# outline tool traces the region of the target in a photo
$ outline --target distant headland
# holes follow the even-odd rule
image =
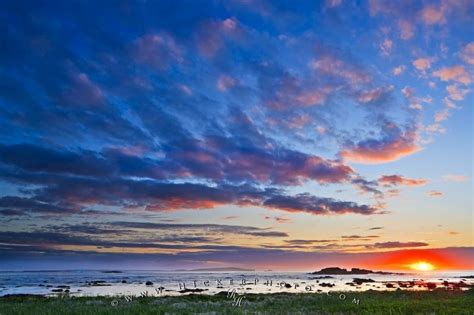
[[[327,267],[329,268],[324,268],[318,271],[312,272],[309,274],[318,275],[357,275],[374,274],[395,275],[400,275],[404,273],[396,273],[390,272],[376,271],[365,269],[355,268],[349,269],[351,270],[341,268],[339,267]]]

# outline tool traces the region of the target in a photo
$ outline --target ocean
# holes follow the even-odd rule
[[[70,270],[66,271],[0,271],[0,296],[22,294],[32,294],[50,296],[66,294],[72,296],[137,296],[144,295],[153,296],[176,295],[196,293],[203,294],[215,294],[223,291],[228,292],[234,290],[240,293],[276,293],[280,292],[299,293],[329,293],[333,291],[395,290],[399,289],[414,290],[427,290],[439,287],[454,290],[464,290],[474,285],[474,271],[438,272],[409,273],[401,275],[392,274],[388,275],[375,274],[359,275],[313,275],[301,272],[179,272],[151,271],[111,271],[89,270]]]

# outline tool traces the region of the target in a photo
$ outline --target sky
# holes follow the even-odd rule
[[[0,6],[0,230],[0,269],[170,269],[232,266],[262,270],[309,270],[329,266],[362,267],[392,270],[405,269],[416,261],[429,261],[439,270],[474,269],[473,168],[474,1],[465,0],[415,1],[268,1],[262,0],[178,1],[1,1]]]

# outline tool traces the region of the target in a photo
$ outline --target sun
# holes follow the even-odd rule
[[[420,261],[415,263],[414,263],[408,266],[411,268],[411,269],[419,271],[430,271],[436,268],[430,263],[424,261]]]

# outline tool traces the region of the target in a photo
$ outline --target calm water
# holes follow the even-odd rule
[[[184,289],[204,289],[201,294],[213,294],[234,289],[241,293],[312,292],[343,291],[384,290],[395,290],[400,287],[404,289],[415,290],[427,290],[427,282],[433,283],[438,287],[445,287],[451,289],[462,281],[461,289],[466,289],[468,285],[474,285],[474,279],[460,278],[474,275],[474,271],[454,272],[439,272],[416,274],[394,275],[335,275],[327,279],[317,279],[321,275],[311,275],[307,273],[297,272],[278,273],[274,272],[248,272],[216,273],[133,271],[123,271],[119,273],[114,273],[87,270],[87,271],[19,271],[0,272],[0,296],[11,294],[32,294],[55,295],[66,292],[76,296],[117,295],[129,295],[138,296],[145,293],[152,296],[169,295],[180,295],[178,291]],[[354,278],[371,279],[375,282],[357,284],[353,282]],[[153,285],[146,285],[146,281],[151,281]]]

